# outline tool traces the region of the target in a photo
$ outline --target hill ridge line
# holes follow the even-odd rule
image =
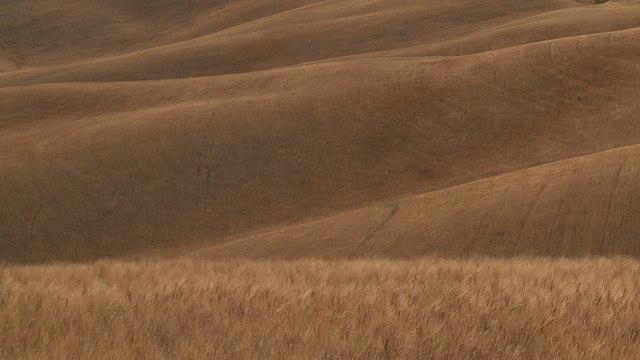
[[[71,81],[34,83],[17,85],[0,85],[0,88],[16,88],[26,86],[64,84],[106,84],[129,83],[141,83],[159,81],[166,81],[211,78],[223,76],[246,75],[264,73],[326,63],[354,60],[368,60],[411,59],[431,59],[437,61],[451,59],[456,59],[498,53],[535,45],[540,45],[574,39],[623,33],[640,33],[640,25],[630,28],[568,36],[525,43],[507,47],[458,55],[436,55],[414,56],[393,55],[393,52],[413,48],[408,47],[340,56],[308,61],[265,69],[246,71],[231,72],[219,74],[167,78],[124,81],[119,80],[113,81],[106,80],[96,81]],[[38,67],[1,72],[0,77],[8,75],[36,73],[40,71],[55,70],[62,71],[85,65],[115,60],[128,57],[134,57],[138,54],[151,53],[157,49],[170,48],[179,44],[200,39],[200,37],[193,39],[117,55],[93,58],[69,63],[62,65],[56,65],[48,67]]]
[[[594,36],[601,36],[607,34],[613,34],[627,32],[640,32],[640,26],[636,26],[628,28],[610,31],[595,32],[593,33],[567,36],[563,36],[557,38],[534,41],[502,48],[488,50],[459,55],[437,55],[415,56],[391,55],[378,57],[372,56],[371,59],[419,59],[423,58],[444,59],[452,59],[469,57],[482,55],[483,54],[498,53],[502,51],[506,51],[534,45],[542,45],[548,43],[571,40],[571,39],[584,38]],[[391,53],[401,49],[395,49],[391,50],[386,50],[378,52],[373,52],[365,54],[358,54],[346,56],[343,58],[354,57],[366,57],[367,54],[378,54]],[[332,58],[335,59],[340,59],[343,57]],[[404,49],[409,49],[412,47],[408,47]],[[305,64],[304,62],[299,65]]]

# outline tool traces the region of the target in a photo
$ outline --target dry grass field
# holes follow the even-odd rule
[[[185,359],[507,359],[519,358],[634,359],[640,351],[640,262],[626,258],[567,260],[531,259],[503,260],[477,259],[460,261],[429,258],[415,261],[387,260],[260,262],[234,261],[212,262],[192,260],[129,263],[101,261],[92,265],[56,265],[1,268],[0,277],[0,358],[15,359],[112,359],[116,358]]]
[[[214,0],[29,0],[0,0],[0,358],[258,358],[631,358],[639,352],[640,320],[637,315],[640,238],[640,1],[634,0],[605,2],[565,0]]]

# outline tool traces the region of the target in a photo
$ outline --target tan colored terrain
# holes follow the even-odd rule
[[[177,358],[198,359],[403,359],[448,358],[503,359],[525,358],[602,359],[634,359],[640,350],[640,263],[624,258],[568,260],[531,259],[501,260],[492,259],[448,260],[427,258],[412,261],[366,260],[325,262],[312,260],[285,262],[222,261],[214,262],[191,260],[127,263],[102,261],[91,265],[54,265],[0,268],[0,357],[12,359],[129,359],[136,358],[173,359]]]
[[[640,257],[640,198],[640,146],[632,146],[522,170],[421,195],[408,197],[324,219],[258,235],[187,254],[209,257],[300,258],[354,258],[371,257],[416,258],[435,254],[451,257],[463,257],[478,255],[499,257],[536,256],[551,256],[566,257],[599,255],[606,256],[622,255]]]
[[[0,257],[8,261],[89,260],[107,256],[137,256],[151,252],[172,253],[225,242],[249,234],[282,227],[437,190],[538,165],[640,143],[640,5],[633,1],[590,6],[570,1],[465,1],[451,2],[303,1],[267,2],[200,2],[189,7],[168,2],[141,2],[135,9],[127,2],[90,1],[81,8],[64,1],[29,5],[13,2],[2,5],[3,54],[24,53],[21,68],[0,72],[0,220]],[[606,209],[591,208],[575,226],[590,230],[588,238],[611,239],[616,243],[632,242],[637,232],[633,212],[607,213]],[[508,228],[501,237],[516,233],[528,203],[503,199],[498,213],[469,214],[514,223],[482,225],[489,228]],[[573,230],[545,222],[540,232],[521,235],[537,244],[561,238],[573,244],[588,241],[567,235]],[[403,241],[404,254],[428,252],[424,239],[416,234]],[[538,254],[599,254],[595,244],[580,249],[526,250]],[[583,207],[567,197],[544,211],[551,215]],[[452,221],[463,235],[477,226],[450,217],[437,226],[448,227]],[[83,13],[93,10],[94,17],[56,18],[51,12],[64,11]],[[518,255],[516,250],[470,248],[473,252]],[[606,219],[604,225],[591,229],[583,223],[592,217]],[[529,199],[539,190],[533,185],[518,196]],[[624,232],[612,228],[628,218],[630,223]],[[368,229],[377,217],[352,225]],[[344,239],[346,247],[360,237],[356,233]],[[442,231],[451,235],[446,241],[459,234],[454,228]],[[37,28],[39,15],[47,20]],[[637,202],[624,205],[637,210]],[[97,32],[82,31],[91,25]]]
[[[449,358],[504,359],[521,358],[634,359],[640,351],[639,280],[640,234],[640,1],[517,0],[189,0],[0,0],[0,359],[128,359],[137,358],[296,359]]]

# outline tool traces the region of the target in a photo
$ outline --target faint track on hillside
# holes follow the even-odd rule
[[[136,6],[141,13],[153,24],[153,31],[149,37],[142,42],[143,45],[146,46],[152,43],[155,38],[159,35],[160,31],[160,27],[157,22],[152,19],[152,12],[148,4],[148,0],[136,0]]]
[[[525,215],[522,220],[520,228],[518,234],[516,244],[520,243],[524,229],[529,222],[530,222],[530,218],[532,213],[538,202],[542,194],[548,186],[548,183],[544,183],[542,187],[538,191],[532,200]]]
[[[389,214],[377,225],[371,228],[367,233],[358,243],[350,256],[351,258],[355,257],[359,250],[364,246],[372,239],[373,239],[376,235],[395,215],[399,209],[399,205],[396,201],[385,205],[385,207],[389,209]]]
[[[611,190],[610,188],[606,214],[604,220],[607,227],[611,228],[611,215],[613,211],[614,201],[615,195],[618,190],[620,181],[620,176],[628,160],[627,159],[619,166],[613,178],[612,183]],[[600,253],[603,253],[606,243],[606,236],[603,236],[600,243],[599,247]],[[613,234],[609,234],[610,237]]]

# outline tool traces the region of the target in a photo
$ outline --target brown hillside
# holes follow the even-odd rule
[[[586,34],[564,38],[563,26],[555,37],[547,27],[550,40],[529,43],[530,35],[491,52],[470,47],[459,56],[400,57],[386,51],[374,56],[372,51],[403,48],[413,51],[422,43],[444,44],[446,38],[459,39],[458,29],[495,26],[494,35],[510,25],[514,33],[525,33],[524,18],[539,19],[547,10],[555,23],[573,23],[582,16],[555,9],[571,7],[579,15],[585,7],[571,1],[500,2],[464,1],[438,6],[417,1],[376,3],[327,1],[307,6],[291,1],[289,10],[270,15],[256,12],[243,24],[240,15],[211,35],[103,59],[58,66],[0,73],[0,78],[0,170],[0,258],[10,261],[79,260],[221,243],[271,226],[276,228],[407,195],[422,193],[553,161],[640,143],[640,28],[632,26],[640,5],[600,5],[604,16],[623,20],[586,26]],[[401,26],[412,13],[442,33],[412,33]],[[336,34],[325,42],[309,36],[324,22],[335,22]],[[209,45],[216,44],[245,44],[236,52],[221,50],[238,61],[213,56]],[[209,31],[186,21],[184,39]],[[172,78],[195,75],[199,77],[147,81],[105,82],[113,79]],[[203,75],[263,68],[267,71],[212,76]],[[267,28],[287,35],[263,37]],[[281,41],[294,47],[286,51],[275,46]],[[199,48],[214,63],[200,61]],[[336,40],[355,30],[352,40]],[[364,54],[356,57],[328,58],[350,54]],[[300,61],[329,59],[292,66]],[[263,51],[273,51],[274,57],[265,57]],[[317,44],[308,51],[301,44]],[[244,36],[252,42],[236,42]],[[214,14],[209,8],[200,15]]]
[[[637,3],[627,2],[607,3],[603,6],[594,6],[572,7],[529,16],[524,18],[506,22],[500,25],[484,27],[472,32],[464,33],[451,39],[442,40],[386,52],[392,56],[440,56],[463,55],[499,49],[553,39],[636,28],[640,25],[640,9]]]
[[[315,2],[311,0],[284,1],[280,0],[235,0],[191,0],[187,2],[172,0],[110,0],[86,0],[81,2],[66,0],[33,0],[29,1],[0,1],[0,49],[5,49],[3,58],[13,63],[14,69],[47,66],[54,64],[62,66],[68,62],[73,62],[72,67],[78,66],[76,62],[92,58],[111,56],[192,39]]]
[[[640,256],[640,146],[633,146],[544,165],[425,194],[342,214],[329,218],[250,237],[222,245],[193,252],[188,256],[222,257],[281,258],[289,259],[311,257],[340,258],[380,257],[409,258],[436,255],[457,257],[475,255],[507,257],[516,256],[609,256],[622,254],[636,257]]]
[[[573,1],[490,1],[459,0],[454,2],[381,2],[373,3],[357,1],[339,2],[332,1],[303,6],[305,3],[271,1],[260,5],[245,6],[246,1],[232,2],[214,7],[208,11],[189,13],[194,19],[178,22],[152,16],[139,16],[131,20],[137,37],[120,35],[115,31],[100,41],[82,38],[62,48],[51,46],[28,51],[9,45],[11,61],[24,70],[0,76],[0,85],[5,86],[39,83],[64,82],[124,81],[205,76],[270,69],[307,62],[354,55],[369,57],[373,54],[409,56],[444,55],[462,55],[557,38],[634,28],[640,23],[640,11],[637,3],[617,3],[604,6],[579,6]],[[36,37],[40,42],[55,43],[51,38],[69,40],[69,34],[46,30],[46,36]],[[67,24],[62,28],[69,32],[83,24]],[[103,19],[97,22],[109,26],[128,29]],[[130,17],[137,12],[116,8]],[[26,59],[46,59],[44,63],[30,62]],[[68,64],[54,60],[60,57],[67,59]],[[113,45],[132,42],[126,48]],[[172,13],[182,8],[171,5]],[[105,53],[100,58],[94,52]],[[23,36],[35,36],[28,32]]]
[[[194,5],[191,12],[192,20],[175,24],[175,19],[165,24],[166,15],[158,20],[159,15],[148,18],[140,14],[133,23],[136,29],[150,22],[146,30],[137,31],[139,52],[134,47],[120,55],[89,59],[51,67],[41,67],[50,63],[35,63],[36,67],[0,76],[0,86],[58,82],[125,81],[203,76],[271,69],[300,63],[402,48],[451,40],[462,35],[501,25],[549,11],[579,5],[570,0],[540,0],[523,2],[518,0],[461,0],[442,2],[408,0],[388,2],[351,0],[347,1],[279,1],[271,0],[251,11],[242,5],[256,1],[227,2],[219,7],[211,5],[207,12]],[[53,31],[37,37],[38,41],[49,43],[51,38],[67,40],[69,34]],[[166,7],[156,6],[158,12],[172,12],[186,7],[175,1],[165,1]],[[125,35],[106,31],[109,39],[119,44],[129,42]],[[81,46],[96,47],[99,42],[71,37]],[[127,7],[110,5],[109,7],[131,16],[132,10]],[[84,27],[85,22],[64,27],[75,34],[74,27]],[[118,26],[101,19],[97,22],[104,27]],[[49,57],[63,56],[57,51],[51,50],[52,54],[40,52]],[[603,30],[590,24],[582,33],[589,33],[591,29]],[[607,30],[620,29],[618,23],[612,23]],[[75,5],[73,10],[86,12]],[[635,6],[630,11],[639,12]],[[202,8],[204,1],[197,1]],[[33,37],[28,31],[24,36]],[[231,19],[224,23],[219,19]]]

